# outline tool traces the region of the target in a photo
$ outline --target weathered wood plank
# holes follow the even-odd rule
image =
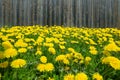
[[[0,0],[0,26],[2,26],[2,0]]]
[[[38,25],[36,24],[43,25],[50,25],[48,26],[55,25],[73,26],[77,26],[79,27],[83,26],[90,27],[113,27],[120,26],[120,0],[0,0],[0,25]]]
[[[120,30],[120,0],[118,0],[118,17],[117,15],[118,19],[117,26]]]

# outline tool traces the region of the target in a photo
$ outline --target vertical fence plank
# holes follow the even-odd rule
[[[27,1],[29,0],[25,0],[23,4],[23,12],[24,10],[23,15],[23,25],[27,25],[27,5],[28,7]]]
[[[79,1],[81,0],[75,0],[74,4],[75,2],[74,7],[75,12],[74,15],[74,23],[75,27],[79,27],[79,24],[78,26],[79,22],[79,17],[80,19],[79,14],[79,7],[80,9],[79,5]]]
[[[106,5],[107,9],[106,7],[107,15],[107,19],[106,17],[107,21],[107,27],[109,27],[109,7],[108,3],[107,5],[108,1],[106,1]]]
[[[109,3],[109,22],[108,23],[111,28],[112,26],[112,13],[113,15],[112,8],[113,8],[112,1],[114,0],[110,0]]]
[[[13,0],[13,25],[17,25],[17,0]]]
[[[48,25],[51,26],[52,26],[52,22],[53,18],[52,20],[53,16],[52,17],[53,9],[52,4],[53,6],[52,1],[53,0],[49,0],[48,7],[49,5],[48,10],[49,14],[48,15],[49,19],[48,17]]]
[[[94,25],[95,23],[95,27],[99,27],[98,26],[99,15],[98,17],[99,12],[97,11],[99,11],[98,2],[97,0],[93,0],[95,1],[94,6],[95,4],[94,8],[95,6],[95,19],[94,17],[95,21]]]
[[[120,0],[118,0],[118,14],[117,18],[118,16],[118,21],[117,25],[120,30]]]
[[[5,24],[5,5],[4,0],[1,1],[2,11],[2,26],[6,25]]]
[[[5,24],[9,25],[8,24],[8,4],[7,0],[4,0],[5,9],[4,7],[5,14],[4,19],[5,17]]]
[[[72,27],[74,23],[73,20],[74,22],[73,17],[73,0],[70,0],[70,26]]]
[[[65,13],[66,17],[66,26],[69,26],[70,24],[70,18],[69,20],[70,16],[70,0],[65,0],[67,1],[66,4],[66,15]]]
[[[0,0],[0,28],[2,25],[2,0]]]
[[[26,4],[27,12],[27,16],[26,14],[27,18],[27,25],[30,25],[30,19],[29,21],[30,17],[30,0],[27,0],[27,6]]]
[[[82,9],[83,11],[82,7],[83,8],[82,4],[82,0],[79,0],[79,14],[78,12],[79,16],[79,20],[78,23],[79,27],[82,27],[83,26],[82,19],[83,21],[82,15],[83,17],[82,11],[83,13]]]
[[[117,27],[117,24],[116,24],[118,20],[118,16],[117,18],[118,14],[118,0],[114,0],[113,8],[114,6],[113,11],[113,21],[114,19],[113,24],[113,28],[114,26]]]
[[[105,11],[104,9],[105,13],[105,27],[109,26],[107,24],[107,8],[106,3],[107,5],[107,0],[105,0]]]
[[[24,25],[22,24],[23,20],[23,0],[18,0],[20,1],[19,6],[19,10],[20,8],[19,13],[19,20],[20,18],[19,23],[20,25]]]
[[[62,5],[62,1],[60,0],[55,0],[59,2],[58,3],[59,6],[56,5],[56,9],[58,9],[58,15],[59,13],[58,18],[58,25],[59,25],[63,24],[61,23],[62,15],[61,17],[62,13],[62,8],[61,10]],[[57,12],[56,11],[56,13],[57,13]],[[57,18],[56,19],[57,21]]]
[[[53,0],[53,5],[54,11],[53,15],[54,15],[53,21],[54,19],[54,25],[61,25],[60,21],[61,17],[60,15],[62,15],[60,13],[61,9],[61,5],[60,7],[61,4],[61,0]],[[59,18],[58,19],[58,17],[59,17]]]
[[[78,17],[77,19],[78,15],[78,10],[77,12],[78,8],[78,3],[77,5],[78,1],[79,0],[74,0],[73,8],[74,12],[73,14],[74,20],[74,26],[77,26]],[[76,4],[76,8],[75,6]]]
[[[43,13],[44,6],[43,2],[45,1],[43,0],[41,2],[41,6],[40,15],[41,13],[40,17],[40,21],[43,26],[43,17],[44,11]]]
[[[85,6],[84,8],[85,4],[85,0],[82,0],[82,24],[84,25],[81,25],[85,27]]]
[[[94,22],[95,15],[94,17],[95,12],[94,7],[94,0],[92,0],[91,6],[92,4],[91,8],[92,8],[91,12],[92,10],[91,14],[92,18],[91,27],[95,27]]]
[[[99,28],[101,26],[102,27],[102,25],[101,25],[102,21],[101,19],[103,18],[103,14],[102,16],[103,12],[102,14],[103,11],[102,6],[103,8],[102,0],[100,0],[98,4],[99,4]]]
[[[43,0],[38,0],[37,5],[38,3],[37,12],[37,24],[42,25],[43,25]]]
[[[31,1],[33,0],[28,0],[28,25],[32,25],[32,9],[31,11],[32,7],[32,2]]]
[[[90,1],[86,0],[86,27],[88,27],[88,22],[89,16],[88,18],[89,11],[88,7],[89,5],[90,7],[90,3],[88,6],[88,3]]]
[[[10,9],[9,16],[10,14],[9,19],[9,25],[12,26],[13,24],[13,14],[12,16],[13,12],[13,0],[10,0]]]
[[[31,10],[31,24],[34,25],[34,14],[35,16],[34,11],[34,1],[36,0],[32,0],[31,3],[31,7],[32,5]]]
[[[62,13],[63,17],[63,25],[66,26],[66,0],[63,0],[63,5],[62,10],[63,8],[63,15]]]
[[[43,3],[44,10],[43,13],[44,11],[43,20],[44,18],[43,22],[44,26],[46,24],[47,26],[47,0],[44,0]]]
[[[88,18],[87,26],[89,27],[91,24],[90,25],[91,21],[90,23],[91,19],[91,11],[92,13],[91,6],[91,0],[90,0],[87,2],[87,6],[88,4],[90,5],[86,7],[88,8],[87,16],[88,15],[87,19]]]
[[[99,5],[100,3],[99,8],[99,27],[104,27],[102,25],[104,20],[104,16],[103,18],[104,14],[104,5],[103,0],[100,0],[100,1]],[[102,19],[103,19],[103,20],[102,21]]]
[[[20,11],[19,6],[20,8],[19,3],[20,3],[19,0],[16,0],[17,2],[15,7],[17,8],[16,11],[16,25],[20,25],[20,21],[18,20],[20,20],[19,15],[20,17],[20,13],[19,9]]]

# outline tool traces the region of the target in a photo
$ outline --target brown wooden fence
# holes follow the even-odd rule
[[[71,26],[75,26],[82,27],[80,26],[95,27],[120,27],[120,0],[0,0],[0,24],[1,26],[6,25],[58,25]]]

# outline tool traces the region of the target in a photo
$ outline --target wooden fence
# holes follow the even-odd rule
[[[71,26],[75,26],[82,27],[80,26],[91,27],[120,27],[120,0],[0,0],[0,26],[7,25],[58,25]]]

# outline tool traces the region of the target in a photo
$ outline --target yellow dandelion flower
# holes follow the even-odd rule
[[[103,64],[108,64],[116,70],[120,70],[120,60],[118,58],[111,56],[109,56],[102,59],[102,61]]]
[[[57,38],[53,38],[53,39],[55,43],[59,43],[60,42]]]
[[[65,56],[69,59],[72,57],[74,57],[70,54],[68,52]]]
[[[115,41],[115,42],[119,47],[120,45],[120,41]]]
[[[19,48],[18,51],[20,53],[26,53],[27,51],[27,49],[25,48]]]
[[[78,62],[81,64],[84,63],[84,60],[82,60]]]
[[[97,45],[96,44],[92,39],[89,39],[89,43],[93,45]]]
[[[40,60],[42,63],[46,63],[47,61],[47,57],[43,56],[42,57],[41,55]]]
[[[74,52],[76,51],[72,48],[68,48],[68,51],[73,52]]]
[[[58,43],[62,45],[66,44],[66,42],[64,41],[61,42]]]
[[[46,80],[55,80],[55,79],[50,77]]]
[[[61,45],[59,45],[60,49],[65,49],[65,46]]]
[[[2,42],[2,46],[6,49],[11,48],[13,48],[13,45],[8,41],[4,41],[6,42]]]
[[[90,50],[90,52],[91,54],[95,55],[99,52],[96,50]]]
[[[16,42],[14,41],[16,40],[12,39],[9,38],[10,43],[11,42]]]
[[[95,50],[97,49],[93,46],[90,46],[90,50]]]
[[[103,64],[107,64],[111,62],[109,61],[115,59],[115,57],[111,56],[109,56],[104,58],[103,57],[102,62]]]
[[[55,45],[52,43],[44,43],[43,45],[47,47],[53,47]]]
[[[39,36],[36,41],[37,43],[38,44],[43,42],[44,38],[43,38]]]
[[[80,43],[77,41],[72,41],[70,42],[74,44],[75,43]]]
[[[0,51],[0,59],[3,59],[4,57],[4,52]]]
[[[85,57],[85,61],[91,61],[91,57]]]
[[[8,61],[7,61],[0,63],[0,68],[7,68],[8,66]]]
[[[38,50],[37,50],[35,54],[36,55],[42,55],[42,51]]]
[[[105,37],[102,38],[104,39],[102,40],[107,41],[107,38]]]
[[[14,45],[16,47],[27,47],[29,45],[22,40],[24,39],[20,39],[17,41],[16,42]]]
[[[52,47],[51,47],[47,49],[49,50],[48,51],[52,54],[56,54],[56,50]]]
[[[24,35],[20,33],[15,37],[18,39],[20,39],[24,37]]]
[[[110,61],[110,63],[111,67],[112,67],[116,70],[120,70],[120,60],[112,60],[114,61]]]
[[[84,43],[89,44],[89,42],[87,41]]]
[[[78,59],[74,59],[73,62],[78,63],[79,60]]]
[[[46,37],[46,42],[48,43],[53,41],[53,38]]]
[[[17,59],[11,62],[11,67],[14,68],[20,68],[26,65],[26,61],[23,59]]]
[[[92,77],[93,79],[94,80],[103,80],[103,77],[98,73],[94,73]]]
[[[54,34],[53,36],[57,38],[61,38],[62,36],[62,34]]]
[[[74,78],[76,77],[72,74],[68,74],[64,76],[64,80],[76,80]]]
[[[25,38],[25,40],[24,38],[25,42],[30,42],[32,40],[29,38]]]
[[[38,64],[37,69],[38,71],[43,72],[45,71],[45,64]]]
[[[59,61],[65,64],[69,64],[70,63],[66,56],[67,55],[58,55],[55,59],[55,61]]]
[[[84,58],[81,53],[75,52],[74,53],[70,53],[72,54],[74,58],[76,58],[80,60],[83,60]]]
[[[6,36],[1,36],[1,37],[3,41],[7,41],[8,39],[8,37]]]
[[[86,74],[82,72],[78,73],[77,73],[75,77],[75,80],[88,80],[88,78]]]
[[[54,65],[52,63],[49,63],[45,64],[45,70],[48,71],[53,71],[54,69]]]
[[[106,45],[104,48],[105,51],[120,51],[120,47],[119,47],[115,44],[116,43],[112,41],[112,42],[109,43],[111,44]]]
[[[8,48],[10,49],[6,49],[4,52],[4,56],[7,58],[13,57],[17,55],[17,50],[13,48]]]
[[[105,51],[104,49],[103,54],[106,56],[111,56],[110,52],[109,51]]]
[[[69,64],[70,63],[68,59],[64,58],[63,61],[64,64]]]
[[[55,60],[56,61],[61,61],[65,59],[67,57],[64,55],[58,55]]]
[[[85,57],[85,64],[89,64],[90,60],[91,62],[91,57]]]
[[[34,47],[32,46],[28,46],[27,49],[32,49]]]

